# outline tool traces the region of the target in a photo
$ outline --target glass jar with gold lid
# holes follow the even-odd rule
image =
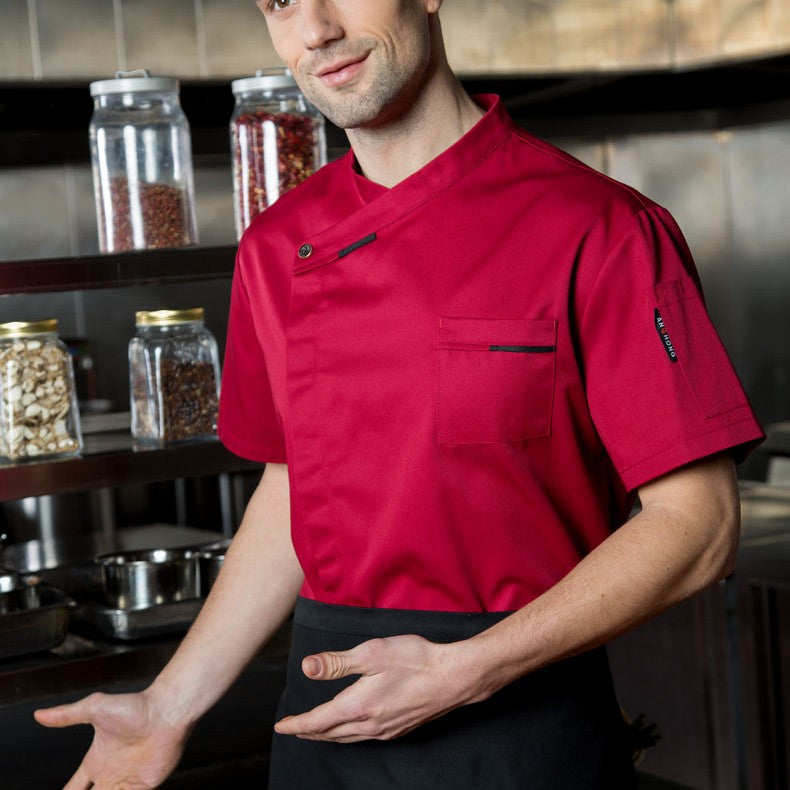
[[[216,434],[220,371],[217,343],[206,327],[203,308],[139,311],[135,315],[136,331],[129,344],[131,429],[133,437],[141,442],[162,443],[211,438]]]
[[[82,447],[82,442],[72,360],[66,347],[57,334],[57,319],[48,319],[28,322],[17,321],[0,324],[0,459],[10,462],[78,454]]]

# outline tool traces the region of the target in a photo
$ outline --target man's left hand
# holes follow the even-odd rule
[[[367,641],[350,650],[342,652],[326,652],[305,657],[302,663],[302,670],[308,678],[315,680],[333,680],[354,675],[362,676],[328,702],[302,714],[285,717],[275,725],[276,732],[308,739],[339,742],[354,742],[371,739],[387,740],[400,736],[472,699],[460,679],[456,662],[459,644],[436,644],[416,635],[404,635]]]

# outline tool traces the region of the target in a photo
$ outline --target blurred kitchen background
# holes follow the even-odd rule
[[[790,48],[790,2],[786,0],[498,0],[486,3],[446,0],[441,14],[451,61],[470,89],[501,91],[520,124],[616,178],[633,185],[672,210],[688,238],[703,277],[712,314],[760,417],[768,424],[787,418],[790,390],[790,322],[785,320],[788,282],[786,260],[790,242],[790,115],[787,52]],[[87,132],[92,106],[87,86],[92,80],[112,77],[116,69],[147,68],[155,75],[178,76],[182,81],[182,103],[193,130],[198,232],[203,246],[235,243],[227,124],[233,107],[229,80],[278,63],[253,0],[2,0],[0,18],[0,260],[86,255],[98,250]],[[131,311],[120,309],[108,293],[72,293],[0,302],[0,321],[57,313],[63,334],[91,337],[100,396],[121,405],[126,397],[116,340],[131,331]],[[204,296],[210,326],[222,321],[225,306],[210,287]],[[157,292],[134,294],[135,306],[164,307],[169,294]],[[330,157],[344,151],[345,136],[330,132]],[[765,473],[753,460],[754,476]]]
[[[605,172],[640,189],[673,212],[687,236],[703,277],[711,312],[761,419],[769,424],[787,418],[790,398],[790,322],[786,321],[790,240],[790,59],[790,2],[786,0],[495,0],[487,3],[446,0],[441,14],[451,61],[470,89],[502,92],[520,124]],[[94,254],[98,248],[87,132],[92,106],[87,84],[93,80],[112,77],[116,69],[147,68],[153,73],[182,79],[182,103],[192,126],[199,238],[203,246],[235,243],[227,126],[232,109],[231,80],[279,63],[253,0],[2,0],[0,16],[0,261]],[[110,292],[72,293],[0,301],[0,321],[58,313],[63,334],[91,337],[100,396],[122,406],[126,396],[116,339],[130,333],[132,310],[120,308]],[[221,338],[225,305],[210,285],[204,295],[196,285],[210,325]],[[135,308],[166,306],[170,295],[158,289],[130,295]],[[330,157],[345,150],[345,136],[330,131]],[[748,471],[759,478],[766,472],[756,459]]]
[[[790,741],[790,581],[787,534],[790,529],[790,483],[782,425],[790,416],[790,0],[445,0],[441,13],[450,60],[470,92],[499,92],[519,124],[670,208],[684,230],[701,272],[710,311],[761,420],[772,429],[772,442],[739,469],[742,480],[755,486],[747,506],[757,525],[744,551],[742,584],[720,589],[661,618],[649,629],[612,647],[616,676],[627,713],[656,723],[662,739],[643,757],[644,787],[689,787],[701,790],[788,788]],[[181,79],[181,102],[192,129],[199,245],[225,251],[235,243],[228,124],[233,106],[230,81],[278,63],[254,0],[0,0],[0,322],[57,317],[62,335],[84,340],[90,350],[92,396],[113,411],[128,409],[126,343],[134,330],[134,310],[205,306],[207,324],[223,347],[230,280],[3,294],[3,263],[97,255],[98,243],[87,131],[92,109],[88,83],[136,67]],[[116,523],[134,522],[145,499],[136,488],[124,498],[116,491]],[[181,489],[181,511],[214,514],[206,499]],[[330,159],[347,150],[343,133],[328,129]],[[0,501],[15,499],[0,475]],[[781,551],[772,542],[778,523],[784,531]],[[733,613],[739,606],[744,626],[736,635]],[[779,484],[761,499],[766,480]]]

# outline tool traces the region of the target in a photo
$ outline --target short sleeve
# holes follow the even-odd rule
[[[223,367],[218,422],[218,435],[223,444],[232,452],[242,457],[259,462],[286,463],[286,452],[281,419],[275,405],[267,362],[257,335],[249,295],[238,263],[233,278],[225,355]]]
[[[632,216],[629,225],[609,249],[584,304],[578,331],[589,410],[598,432],[626,488],[631,490],[682,465],[728,449],[739,461],[765,437],[706,309],[697,273],[683,236],[671,216],[659,207],[649,207]]]

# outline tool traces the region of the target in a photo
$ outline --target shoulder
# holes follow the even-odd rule
[[[697,279],[693,259],[681,230],[668,210],[633,187],[592,168],[563,150],[520,129],[515,129],[509,142],[514,194],[520,189],[523,196],[519,203],[520,215],[527,218],[533,230],[560,260],[566,261],[578,297],[583,301],[591,288],[610,285],[613,278],[632,284],[652,284],[668,277]]]
[[[689,257],[682,233],[668,210],[632,186],[617,180],[589,166],[560,148],[517,128],[511,137],[510,143],[514,174],[513,179],[531,203],[522,207],[539,218],[543,230],[564,235],[578,243],[579,261],[599,262],[609,253],[637,241],[647,249],[674,248],[684,257]]]
[[[512,137],[512,144],[519,153],[519,157],[524,163],[529,178],[550,181],[552,187],[544,192],[546,199],[561,200],[568,209],[586,210],[593,213],[616,211],[625,217],[636,214],[646,209],[651,210],[657,207],[656,203],[633,187],[617,180],[591,167],[560,148],[517,127]]]

